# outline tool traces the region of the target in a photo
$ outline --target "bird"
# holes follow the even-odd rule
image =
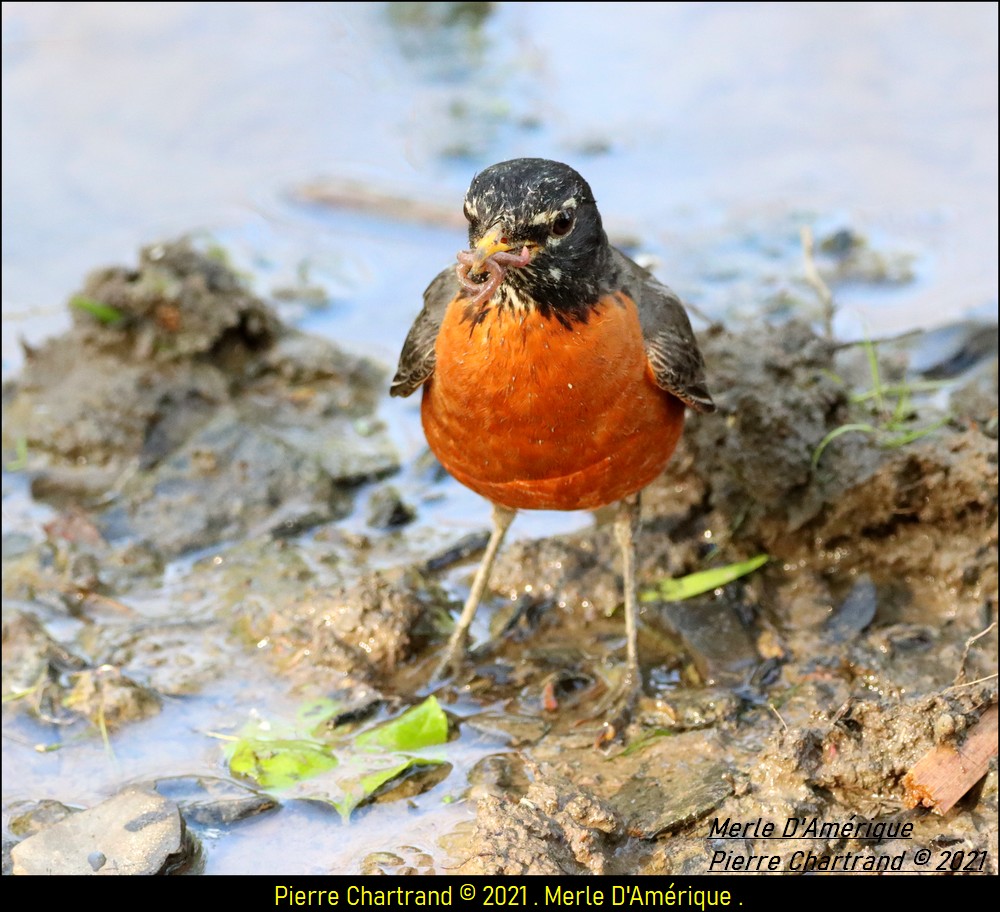
[[[463,200],[470,244],[425,289],[423,307],[406,336],[390,393],[405,398],[422,388],[421,419],[428,445],[448,474],[492,503],[492,531],[467,599],[434,675],[439,678],[458,671],[467,654],[470,626],[486,590],[497,553],[518,510],[591,510],[617,503],[614,526],[623,568],[626,661],[617,710],[598,742],[618,739],[633,711],[642,687],[638,655],[635,541],[639,516],[639,492],[663,472],[680,438],[687,409],[708,414],[716,409],[706,384],[704,362],[683,304],[669,288],[609,243],[591,186],[568,164],[539,158],[518,158],[493,165],[475,175]]]

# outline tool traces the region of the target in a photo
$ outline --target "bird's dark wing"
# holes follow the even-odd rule
[[[704,370],[704,363],[686,312],[679,298],[648,272],[616,249],[612,251],[621,286],[633,297],[637,306],[648,360],[658,385],[678,398],[694,410],[707,413],[715,410],[715,405],[707,388]]]
[[[410,329],[403,346],[396,374],[390,386],[390,395],[400,397],[407,397],[420,387],[433,374],[435,366],[435,344],[448,305],[460,290],[455,268],[451,266],[439,273],[424,292],[424,306]]]

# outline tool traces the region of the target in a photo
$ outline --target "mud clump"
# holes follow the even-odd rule
[[[895,533],[905,534],[907,526],[945,536],[966,531],[980,534],[980,543],[988,543],[991,525],[996,528],[997,444],[974,417],[950,416],[952,424],[933,434],[929,420],[890,432],[880,430],[878,415],[861,414],[840,374],[849,371],[843,353],[802,324],[793,323],[779,332],[770,332],[752,340],[718,330],[706,339],[704,350],[720,414],[691,419],[684,441],[696,471],[710,490],[709,500],[716,517],[742,539],[756,542],[772,553],[796,551],[795,541],[826,547],[851,538],[853,547],[874,540],[881,545]]]
[[[254,639],[273,641],[272,658],[293,678],[300,675],[314,686],[342,689],[348,683],[380,684],[390,682],[428,637],[423,622],[429,610],[428,596],[420,591],[421,581],[412,575],[374,573],[364,575],[355,584],[329,590],[304,585],[283,604],[270,603],[258,617],[245,619],[252,627]]]
[[[13,610],[3,620],[3,692],[5,701],[45,722],[53,723],[63,728],[82,722],[106,732],[154,715],[160,711],[161,701],[157,693],[133,680],[111,665],[88,667],[86,661],[57,643],[34,616]]]
[[[552,769],[533,767],[534,780],[520,800],[488,794],[481,799],[475,831],[471,840],[475,854],[465,860],[459,870],[464,874],[556,874],[607,873],[608,859],[624,838],[622,820],[611,806],[590,792],[575,785]]]
[[[805,324],[792,324],[780,333],[766,333],[748,345],[748,339],[719,330],[705,339],[704,352],[718,413],[707,420],[690,419],[684,438],[693,455],[697,471],[711,486],[713,502],[732,515],[744,515],[743,528],[753,529],[765,518],[780,510],[783,527],[793,531],[817,516],[828,498],[824,489],[813,485],[812,454],[830,428],[841,422],[846,413],[847,391],[832,378],[833,346],[816,336]]]
[[[146,541],[167,557],[264,530],[288,535],[344,514],[351,504],[351,488],[361,480],[390,473],[398,462],[382,426],[370,419],[382,382],[382,371],[366,359],[349,356],[329,344],[288,329],[225,263],[183,241],[144,248],[137,269],[111,268],[96,271],[70,303],[74,325],[68,333],[27,352],[22,376],[4,389],[4,449],[25,452],[35,497],[88,509],[109,542]]]

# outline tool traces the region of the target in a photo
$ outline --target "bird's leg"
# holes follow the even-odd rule
[[[492,513],[493,529],[485,552],[474,579],[472,586],[461,615],[449,640],[444,656],[437,667],[434,676],[437,680],[443,678],[450,672],[454,673],[465,658],[470,627],[489,581],[494,561],[508,529],[518,511],[494,504]]]
[[[637,635],[637,602],[635,556],[635,537],[639,521],[639,495],[635,494],[620,501],[614,528],[615,536],[622,553],[624,604],[627,650],[625,674],[619,686],[615,702],[612,706],[613,716],[606,721],[597,741],[599,746],[620,739],[630,720],[642,688],[642,681],[638,658]]]

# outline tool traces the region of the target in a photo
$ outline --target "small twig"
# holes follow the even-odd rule
[[[946,693],[955,690],[974,686],[985,683],[998,677],[998,673],[992,673],[981,678],[976,679],[972,681],[956,684],[944,689],[941,693]]]
[[[993,621],[990,625],[979,633],[971,637],[966,641],[961,659],[960,658],[959,669],[952,686],[958,686],[964,683],[965,673],[965,666],[969,656],[973,644],[996,628],[997,622]]]
[[[822,309],[825,336],[829,341],[833,341],[833,320],[835,313],[835,307],[832,292],[821,276],[816,266],[814,257],[815,251],[814,236],[810,226],[802,226],[800,234],[803,250],[805,280],[813,289],[819,298]]]
[[[907,330],[900,333],[878,337],[866,337],[862,339],[857,339],[835,343],[834,350],[839,351],[860,345],[879,345],[904,342],[919,337],[923,332],[923,330]]]
[[[294,197],[306,203],[368,214],[389,219],[451,229],[461,229],[467,226],[466,220],[459,209],[379,187],[360,181],[343,178],[329,178],[308,183],[296,189],[293,193]]]
[[[788,726],[778,710],[771,702],[768,702],[767,705],[770,710],[776,717],[779,721],[786,732],[788,731]]]

